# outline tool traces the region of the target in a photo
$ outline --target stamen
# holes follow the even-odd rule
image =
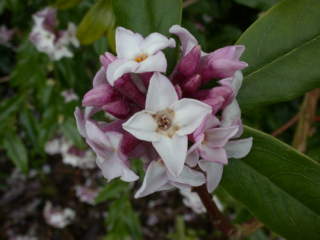
[[[166,114],[164,114],[159,116],[158,115],[157,120],[158,128],[165,131],[166,130],[168,130],[171,126],[171,118],[170,120]]]
[[[140,54],[134,58],[135,61],[139,63],[143,61],[148,58],[148,55],[147,55],[143,53],[141,54]]]

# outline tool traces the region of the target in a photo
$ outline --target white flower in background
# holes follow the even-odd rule
[[[185,98],[179,100],[175,89],[169,79],[159,73],[154,73],[153,77],[151,78],[147,94],[145,110],[139,112],[133,115],[128,121],[123,124],[123,128],[137,138],[141,140],[152,142],[152,144],[164,162],[169,171],[175,176],[179,176],[183,168],[187,156],[188,140],[187,135],[195,131],[200,125],[206,116],[211,113],[211,106],[196,100]]]
[[[70,165],[74,167],[78,167],[82,169],[91,169],[95,167],[96,166],[95,161],[95,157],[94,153],[90,150],[83,150],[76,147],[69,141],[64,138],[56,138],[46,143],[45,147],[45,151],[49,154],[52,155],[57,154],[61,154],[62,156],[63,163]]]
[[[192,209],[195,213],[199,214],[207,212],[198,194],[194,192],[192,192],[190,188],[186,188],[184,189],[180,189],[180,192],[183,197],[183,202],[185,205],[186,206]]]
[[[82,203],[83,202],[92,205],[94,205],[96,197],[97,197],[99,193],[99,189],[91,188],[87,186],[81,186],[79,185],[75,187],[76,195]]]
[[[43,212],[44,217],[47,224],[53,226],[53,227],[61,229],[72,223],[72,222],[75,218],[76,215],[74,210],[67,208],[63,209],[59,207],[53,207],[51,202],[46,202]]]
[[[168,39],[168,38],[159,33],[153,33],[144,38],[138,33],[135,33],[122,27],[118,27],[116,30],[116,45],[117,59],[110,64],[107,70],[107,78],[110,84],[113,86],[115,81],[119,78],[126,73],[131,73],[156,72],[165,72],[167,67],[167,61],[165,56],[161,50],[162,50],[168,47],[175,47],[175,42],[173,38]]]
[[[15,30],[13,29],[8,29],[5,25],[1,25],[0,28],[0,45],[4,45],[8,46],[9,45],[9,41],[11,40],[15,32]]]
[[[75,101],[79,99],[78,94],[77,96],[73,89],[69,89],[64,91],[60,94],[63,96],[65,103],[72,102],[70,101]]]
[[[72,23],[68,23],[68,30],[59,31],[57,28],[56,9],[50,8],[46,8],[33,15],[34,25],[30,34],[30,41],[34,44],[38,51],[45,53],[53,60],[59,60],[64,57],[73,57],[73,54],[69,48],[70,44],[75,47],[79,47],[79,42],[76,36],[76,26]]]

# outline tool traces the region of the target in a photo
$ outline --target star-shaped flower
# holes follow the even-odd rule
[[[123,128],[140,140],[151,142],[154,147],[164,162],[170,173],[175,176],[179,176],[183,168],[186,159],[188,144],[188,139],[187,135],[193,133],[200,125],[206,116],[212,111],[210,106],[197,100],[185,98],[179,100],[174,87],[169,79],[159,73],[155,73],[151,78],[147,94],[145,110],[138,112],[131,117],[128,121],[123,124]]]

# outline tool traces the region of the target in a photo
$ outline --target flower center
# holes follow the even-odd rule
[[[163,115],[157,116],[156,122],[157,120],[158,128],[164,131],[168,130],[171,127],[172,123],[171,119],[165,114],[161,114]]]
[[[148,58],[148,55],[143,53],[138,55],[134,58],[135,61],[139,63],[143,61]]]

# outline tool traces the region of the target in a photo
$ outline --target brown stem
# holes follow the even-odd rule
[[[275,137],[281,134],[287,130],[289,128],[295,124],[299,119],[299,114],[296,114],[296,115],[289,120],[289,121],[279,128],[275,130],[272,134],[272,136],[276,136]]]
[[[201,185],[203,186],[195,187],[194,186],[193,191],[197,192],[203,204],[206,208],[210,218],[213,227],[217,229],[223,233],[225,237],[227,237],[231,236],[236,233],[236,228],[230,221],[226,216],[221,213],[212,199],[212,195],[207,191],[206,185]]]
[[[183,2],[183,8],[185,8],[199,1],[200,0],[187,0]]]
[[[314,89],[306,94],[299,113],[299,120],[294,137],[292,145],[293,145],[293,147],[302,152],[306,151],[308,137],[311,135],[312,129],[313,124],[316,116],[317,105],[320,95],[320,89]]]

